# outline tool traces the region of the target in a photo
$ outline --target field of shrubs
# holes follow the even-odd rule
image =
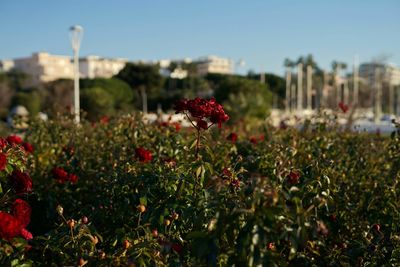
[[[151,124],[143,124],[140,114],[100,119],[95,122],[84,121],[78,125],[68,116],[45,122],[41,121],[31,122],[29,129],[21,136],[11,135],[0,138],[0,266],[400,266],[400,130],[389,136],[364,133],[353,133],[339,128],[332,118],[321,119],[319,124],[305,124],[301,131],[283,126],[278,129],[264,124],[260,126],[247,124],[244,120],[232,126],[222,107],[213,100],[181,100],[175,105],[176,112],[186,114],[193,126],[185,129],[177,123],[159,121]]]

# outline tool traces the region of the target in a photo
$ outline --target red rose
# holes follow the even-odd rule
[[[231,182],[231,186],[236,187],[234,188],[239,188],[240,187],[240,183],[239,179],[233,179]]]
[[[339,104],[338,105],[341,110],[345,113],[349,110],[349,106],[343,103],[344,102],[339,102]]]
[[[181,124],[178,122],[173,123],[174,126],[176,131],[179,132],[181,128]]]
[[[3,153],[0,152],[0,171],[4,170],[7,164],[7,155]]]
[[[12,209],[13,217],[20,221],[20,223],[24,229],[28,224],[29,224],[31,216],[31,208],[29,204],[25,201],[21,199],[16,199],[13,204]]]
[[[251,137],[250,140],[251,143],[256,144],[258,143],[258,141],[256,137]]]
[[[225,167],[223,170],[223,175],[230,178],[231,176],[232,178],[232,173],[229,169]]]
[[[18,219],[15,218],[11,215],[7,213],[0,211],[0,237],[8,240],[18,236],[23,228],[21,224]]]
[[[52,172],[54,177],[58,182],[63,183],[67,181],[68,179],[68,174],[64,169],[60,167],[57,167],[52,170]]]
[[[29,153],[33,153],[34,151],[34,147],[29,143],[28,142],[24,142],[22,145],[25,151]]]
[[[1,150],[6,147],[7,143],[7,142],[4,138],[0,138],[0,150]]]
[[[139,160],[139,161],[144,163],[146,162],[150,162],[152,160],[152,156],[151,152],[141,147],[135,149],[136,156]]]
[[[380,224],[375,224],[372,226],[372,230],[373,229],[378,232],[380,232],[381,227]]]
[[[236,142],[238,138],[237,134],[233,132],[229,134],[226,139],[232,142],[232,143],[236,143]]]
[[[68,174],[68,179],[71,183],[76,184],[78,180],[78,176],[74,174]]]
[[[290,172],[287,178],[289,183],[293,185],[299,183],[300,176],[299,173],[298,173],[294,171],[290,171]]]
[[[16,135],[11,135],[6,138],[6,139],[9,144],[21,144],[23,142],[22,138]]]
[[[21,235],[24,239],[29,240],[30,240],[34,237],[33,236],[29,231],[24,228],[21,230],[20,236]]]
[[[32,192],[32,181],[31,177],[27,174],[17,170],[14,170],[11,176],[11,182],[13,187],[17,194],[30,193]]]

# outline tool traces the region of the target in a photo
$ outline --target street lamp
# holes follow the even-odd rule
[[[76,124],[80,122],[80,102],[79,95],[80,97],[79,88],[79,53],[80,45],[83,35],[83,27],[82,27],[78,25],[75,25],[70,27],[70,37],[73,51],[74,55],[74,111]]]

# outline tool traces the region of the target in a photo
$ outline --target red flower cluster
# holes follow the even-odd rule
[[[68,181],[74,184],[77,183],[78,179],[78,176],[74,174],[66,172],[63,168],[59,167],[57,167],[52,170],[52,171],[54,178],[60,183],[64,183]]]
[[[109,123],[109,117],[108,116],[104,116],[100,118],[100,123],[105,125]]]
[[[32,153],[34,152],[34,148],[33,145],[27,142],[23,142],[23,139],[20,137],[16,135],[11,135],[6,138],[7,139],[0,138],[0,150],[4,148],[7,144],[12,145],[21,145],[24,150],[28,153]]]
[[[139,161],[144,163],[149,162],[152,160],[152,153],[148,150],[147,150],[142,147],[138,147],[140,148],[136,148],[135,151],[136,156],[139,160]]]
[[[343,103],[344,102],[339,102],[339,104],[338,105],[341,110],[345,113],[349,110],[349,106]]]
[[[31,193],[32,191],[32,180],[30,176],[29,175],[18,170],[14,170],[10,178],[11,179],[11,183],[13,187],[17,194]]]
[[[237,139],[238,139],[238,135],[235,133],[233,132],[229,134],[226,139],[229,141],[233,142],[231,143],[236,143]]]
[[[16,135],[11,135],[7,137],[6,140],[9,144],[22,144],[23,142],[22,138]]]
[[[220,128],[221,124],[229,119],[229,116],[225,112],[222,105],[218,104],[214,98],[212,98],[209,100],[198,98],[196,98],[191,100],[183,99],[175,103],[175,107],[176,113],[184,113],[188,115],[186,112],[188,112],[196,121],[198,128],[204,129],[208,129],[208,124],[206,120],[207,119],[213,124],[217,123]]]
[[[17,236],[21,236],[27,240],[34,238],[31,233],[24,228],[29,224],[31,215],[31,209],[28,203],[21,199],[16,199],[13,204],[12,209],[12,215],[6,212],[0,211],[0,238],[3,238],[9,240]]]
[[[250,140],[251,143],[256,144],[258,143],[258,141],[256,137],[251,137]]]
[[[264,133],[263,135],[262,133],[259,137],[253,136],[248,140],[253,144],[256,144],[260,141],[264,141],[265,139]]]
[[[4,170],[7,164],[7,155],[1,152],[0,153],[0,171]]]

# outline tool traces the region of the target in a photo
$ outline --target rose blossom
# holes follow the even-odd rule
[[[139,160],[139,161],[144,163],[149,162],[152,160],[152,156],[151,152],[147,150],[142,147],[140,147],[135,149],[136,156]]]
[[[16,135],[11,135],[6,138],[6,139],[9,144],[21,144],[23,142],[22,138]]]
[[[18,170],[14,170],[10,178],[11,178],[11,182],[13,187],[17,194],[30,193],[32,192],[32,180],[30,176],[29,175]]]
[[[4,170],[7,164],[7,155],[3,153],[0,152],[0,171]]]

